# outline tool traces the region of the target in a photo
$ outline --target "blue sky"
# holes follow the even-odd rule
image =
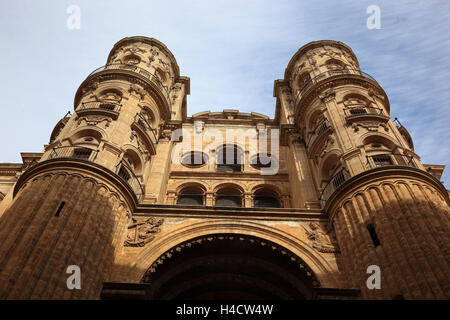
[[[415,150],[425,163],[449,165],[450,151],[450,80],[450,1],[360,1],[245,1],[146,1],[140,0],[32,1],[0,1],[0,33],[2,44],[0,52],[0,69],[2,73],[0,115],[0,162],[20,162],[20,152],[41,152],[55,124],[69,110],[73,111],[73,97],[79,85],[92,70],[105,64],[107,56],[114,43],[126,36],[141,35],[156,38],[166,44],[176,57],[182,74],[191,78],[191,94],[188,98],[188,115],[205,110],[239,109],[244,112],[257,111],[273,117],[275,106],[273,95],[273,80],[282,78],[288,62],[297,49],[310,41],[326,39],[339,40],[351,46],[359,60],[361,69],[374,77],[386,91],[391,103],[391,117],[398,117],[411,134],[415,144]],[[77,4],[81,10],[81,30],[71,30],[66,27],[68,5]],[[366,7],[377,4],[381,10],[381,29],[368,30]],[[443,177],[448,189],[450,185],[450,166]]]

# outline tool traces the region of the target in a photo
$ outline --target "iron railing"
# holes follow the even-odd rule
[[[143,116],[138,113],[137,113],[134,118],[134,123],[144,132],[148,135],[151,142],[154,148],[156,149],[156,145],[158,144],[158,140],[154,130],[150,124]]]
[[[354,116],[367,115],[383,115],[383,109],[379,108],[362,105],[358,106],[356,106],[348,107],[343,109],[346,118]]]
[[[138,201],[140,201],[143,195],[143,189],[141,184],[139,180],[132,169],[122,160],[116,165],[115,169],[115,173],[124,180],[126,181],[128,185],[132,188],[136,196]]]
[[[349,171],[344,167],[338,171],[328,182],[322,191],[321,195],[320,195],[319,199],[320,200],[323,206],[325,203],[338,187],[340,186],[351,177]]]
[[[88,101],[82,102],[81,106],[77,110],[96,109],[110,111],[117,112],[118,114],[121,110],[122,106],[123,105],[115,101],[109,100],[104,100],[100,101]]]
[[[328,119],[324,119],[318,124],[312,133],[308,140],[307,147],[307,148],[311,148],[310,147],[315,140],[330,127],[330,123],[329,123]]]
[[[409,155],[392,153],[386,153],[384,154],[378,154],[374,155],[366,156],[367,161],[366,166],[369,169],[378,167],[391,166],[405,166],[412,167],[416,168],[417,167],[413,159],[413,156]]]
[[[394,123],[399,129],[403,127],[404,129],[404,127],[400,121],[396,116],[393,121]]]
[[[61,147],[54,147],[47,157],[46,160],[58,158],[77,159],[93,162],[96,160],[99,150],[97,150],[81,146],[63,146]]]
[[[170,97],[168,87],[162,83],[161,79],[157,76],[144,69],[139,67],[135,65],[125,64],[109,64],[98,68],[91,72],[88,76],[89,77],[94,74],[98,73],[105,70],[126,70],[134,72],[142,76],[156,84],[161,90],[166,99],[169,106],[169,111],[170,115],[172,110]]]
[[[302,86],[297,90],[295,103],[295,107],[297,106],[302,96],[306,91],[308,89],[313,85],[323,80],[333,76],[342,75],[346,74],[364,76],[362,77],[368,78],[376,82],[374,78],[368,74],[359,70],[353,69],[336,69],[334,70],[330,70],[323,72],[312,78],[310,78],[303,82]]]

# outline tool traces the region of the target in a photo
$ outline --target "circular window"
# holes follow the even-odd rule
[[[204,152],[198,151],[193,151],[185,153],[182,157],[182,159],[181,163],[186,166],[191,167],[200,167],[204,165],[208,162],[208,157]]]

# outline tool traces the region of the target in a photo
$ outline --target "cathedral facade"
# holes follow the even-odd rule
[[[93,71],[79,86],[74,99],[74,111],[58,121],[42,153],[22,153],[22,164],[0,163],[0,299],[151,299],[156,300],[193,299],[450,299],[450,207],[449,192],[440,181],[444,166],[423,164],[405,127],[397,119],[391,120],[388,97],[377,81],[360,70],[358,61],[351,48],[341,42],[324,40],[309,43],[299,49],[287,65],[283,79],[274,82],[275,115],[273,119],[259,113],[242,113],[237,110],[207,111],[187,116],[187,96],[190,92],[190,78],[181,75],[175,57],[164,44],[151,37],[128,37],[114,44],[104,66]]]

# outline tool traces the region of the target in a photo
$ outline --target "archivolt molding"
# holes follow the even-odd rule
[[[74,130],[71,131],[70,134],[69,140],[72,144],[73,142],[73,138],[83,131],[88,131],[92,130],[97,132],[100,134],[102,142],[103,141],[107,141],[109,140],[108,135],[106,131],[100,127],[95,125],[83,125],[85,126],[80,126]],[[80,121],[77,122],[80,123]]]
[[[151,246],[146,247],[140,252],[136,258],[134,267],[129,273],[130,281],[138,282],[144,278],[146,272],[155,262],[160,264],[159,257],[184,242],[198,237],[219,234],[231,234],[253,236],[273,242],[303,260],[312,271],[322,286],[327,287],[333,287],[338,285],[337,273],[336,266],[331,265],[328,261],[311,246],[300,239],[278,229],[268,226],[246,221],[232,222],[223,220],[212,222],[201,222],[184,227],[170,233],[162,234],[152,242]]]
[[[186,188],[193,187],[199,188],[206,192],[210,189],[210,184],[208,184],[202,181],[203,182],[198,182],[198,180],[182,180],[184,181],[180,181],[174,188],[171,189],[175,189],[176,194],[179,194],[182,190]]]
[[[211,186],[211,190],[215,193],[219,191],[220,189],[225,188],[234,188],[239,190],[240,192],[245,193],[249,191],[247,185],[239,181],[235,181],[231,182],[218,182],[214,184]]]
[[[356,146],[364,146],[364,142],[367,138],[372,137],[380,137],[380,138],[388,140],[394,147],[393,149],[399,148],[404,149],[398,143],[394,137],[383,132],[370,130],[366,130],[368,131],[364,133],[360,135],[359,135]],[[387,129],[383,127],[385,131]]]

